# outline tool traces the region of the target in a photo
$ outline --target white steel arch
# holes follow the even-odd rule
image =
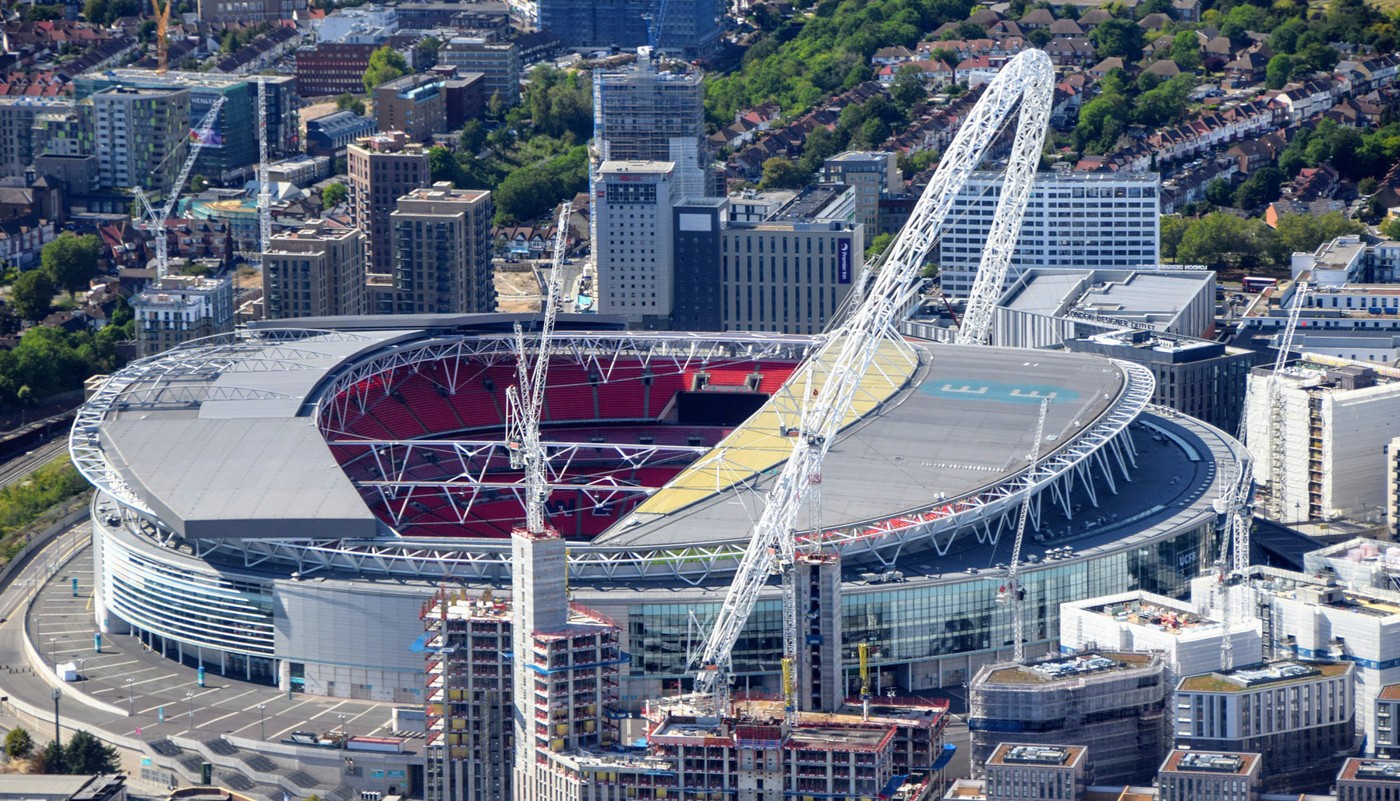
[[[727,710],[733,648],[764,586],[775,571],[784,575],[784,660],[796,654],[796,609],[791,597],[791,569],[798,547],[791,531],[814,478],[820,476],[823,459],[842,426],[856,392],[883,342],[898,339],[894,325],[916,288],[917,276],[957,195],[1015,108],[1020,107],[1015,145],[992,233],[999,243],[990,258],[991,271],[1005,273],[1046,131],[1053,90],[1053,65],[1044,51],[1026,50],[1015,57],[997,74],[945,153],[910,218],[888,250],[882,267],[867,297],[814,358],[826,378],[810,390],[795,434],[792,454],[773,483],[762,514],[699,657],[695,700],[716,714]],[[959,340],[984,343],[990,316],[989,309],[979,322],[965,321],[964,326],[973,326]],[[981,285],[995,276],[978,276]],[[784,687],[791,708],[791,687]]]

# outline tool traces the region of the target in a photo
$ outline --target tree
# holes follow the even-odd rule
[[[1265,205],[1278,199],[1280,195],[1280,188],[1284,179],[1283,173],[1276,168],[1266,167],[1255,171],[1237,188],[1235,196],[1235,207],[1244,210],[1251,210]]]
[[[1172,59],[1181,70],[1188,72],[1193,71],[1200,66],[1202,59],[1201,48],[1196,33],[1192,31],[1180,31],[1174,36],[1170,53]]]
[[[323,209],[329,210],[339,205],[347,199],[348,195],[348,189],[343,184],[336,182],[328,185],[323,189],[321,198]]]
[[[64,750],[65,772],[71,774],[112,774],[120,771],[120,763],[116,749],[104,743],[86,730],[79,730],[70,739]]]
[[[1266,86],[1270,89],[1280,89],[1290,80],[1295,68],[1295,63],[1292,57],[1283,52],[1272,57],[1266,65]]]
[[[1348,219],[1339,212],[1335,211],[1320,216],[1311,214],[1285,214],[1280,217],[1275,228],[1275,234],[1282,249],[1285,253],[1302,252],[1312,253],[1321,244],[1342,235],[1359,233],[1364,229],[1360,224]]]
[[[1161,253],[1164,260],[1171,261],[1177,259],[1178,247],[1184,233],[1192,224],[1194,220],[1178,215],[1164,215],[1161,219],[1160,229],[1161,233],[1160,238]]]
[[[760,187],[765,190],[771,189],[800,188],[806,181],[807,175],[801,172],[793,161],[780,157],[772,157],[763,162]]]
[[[56,742],[49,742],[40,751],[37,758],[32,760],[29,767],[30,773],[49,774],[65,774],[65,762],[63,748]]]
[[[1124,19],[1112,19],[1099,24],[1090,34],[1090,38],[1094,45],[1099,58],[1118,57],[1123,58],[1125,62],[1135,62],[1141,57],[1144,38],[1143,29],[1135,22]]]
[[[457,186],[462,176],[458,163],[452,153],[442,146],[435,146],[429,149],[431,181],[435,183],[445,181]]]
[[[1380,224],[1379,229],[1386,238],[1392,240],[1400,240],[1400,217],[1391,217]]]
[[[505,103],[498,90],[492,92],[488,102],[487,113],[489,118],[496,120],[502,119],[505,108]]]
[[[347,110],[357,115],[363,116],[366,110],[364,99],[355,95],[348,93],[340,94],[336,99],[336,105],[338,110],[346,111]]]
[[[1206,186],[1205,197],[1213,206],[1228,206],[1232,204],[1234,197],[1234,193],[1230,184],[1227,180],[1220,178],[1215,178]]]
[[[86,288],[90,280],[97,275],[101,246],[97,237],[91,235],[79,236],[66,232],[63,235],[44,246],[41,252],[41,268],[57,286],[71,293]]]
[[[1269,261],[1274,250],[1272,233],[1262,221],[1257,219],[1246,220],[1227,213],[1214,212],[1193,222],[1182,234],[1176,249],[1177,261],[1184,263],[1198,263],[1217,270],[1226,268],[1251,269]]]
[[[10,301],[16,313],[21,319],[36,322],[44,318],[50,311],[53,297],[57,291],[57,287],[45,270],[35,269],[21,274],[12,286]]]
[[[871,262],[881,254],[889,245],[893,238],[891,234],[887,233],[881,233],[872,238],[867,245],[864,256],[865,261],[867,264]]]
[[[371,55],[368,66],[363,76],[362,82],[367,94],[371,94],[376,87],[408,74],[408,65],[403,55],[387,45],[376,49]]]
[[[923,74],[920,68],[911,64],[906,64],[898,69],[893,80],[890,85],[890,95],[897,106],[906,112],[916,104],[927,98],[928,93],[923,81]]]
[[[481,120],[473,119],[467,121],[463,127],[459,137],[459,147],[462,152],[469,155],[474,155],[480,151],[485,143],[488,132]]]
[[[438,52],[443,44],[436,36],[426,35],[413,46],[413,68],[420,72],[429,70],[436,65],[438,58]]]
[[[63,7],[59,5],[44,5],[36,4],[28,7],[24,13],[24,21],[31,22],[60,20],[64,17]]]
[[[26,759],[33,753],[34,745],[32,738],[28,731],[22,727],[16,726],[5,736],[4,746],[6,755],[11,759]]]

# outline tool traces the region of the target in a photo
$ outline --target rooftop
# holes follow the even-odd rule
[[[1068,745],[1062,746],[1030,745],[1011,743],[1001,743],[988,760],[988,764],[1011,764],[1053,766],[1070,766],[1082,759],[1087,749],[1083,746]]]
[[[1159,656],[1147,653],[1121,652],[1094,653],[1026,665],[1011,665],[993,669],[987,676],[987,684],[1046,684],[1077,679],[1090,674],[1101,674],[1145,668],[1161,660]]]
[[[1172,635],[1179,635],[1220,629],[1220,622],[1203,617],[1190,610],[1167,605],[1140,598],[1131,600],[1116,600],[1096,606],[1082,607],[1089,611],[1131,625],[1149,628]]]
[[[1391,785],[1400,785],[1400,761],[1350,758],[1344,761],[1343,766],[1337,778],[1341,780],[1373,782]]]
[[[125,83],[155,85],[171,85],[192,88],[215,88],[222,89],[248,83],[250,79],[245,76],[172,70],[162,73],[152,69],[125,67],[87,73],[79,76],[77,80],[110,81]],[[290,76],[269,75],[264,77],[269,87],[288,83],[296,79]]]
[[[1175,749],[1169,755],[1161,768],[1162,773],[1201,773],[1247,775],[1255,769],[1260,758],[1259,754],[1245,753],[1204,752],[1180,749]]]
[[[1306,662],[1287,660],[1261,665],[1242,667],[1229,672],[1220,671],[1183,678],[1178,685],[1179,691],[1232,693],[1244,691],[1266,685],[1271,687],[1337,677],[1352,669],[1350,663]]]
[[[624,161],[611,160],[602,163],[599,168],[599,172],[605,174],[647,174],[672,173],[675,168],[675,162],[659,161]]]
[[[1050,316],[1081,314],[1136,321],[1155,328],[1164,328],[1172,323],[1184,309],[1214,282],[1214,273],[1206,270],[1066,270],[1037,268],[1026,271],[1003,296],[1000,305],[1014,311]]]

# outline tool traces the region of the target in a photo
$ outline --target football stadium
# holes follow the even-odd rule
[[[423,603],[443,587],[505,596],[510,588],[510,531],[524,517],[521,471],[512,467],[505,408],[521,347],[512,327],[537,325],[537,316],[498,314],[307,319],[259,324],[132,363],[94,389],[73,427],[69,451],[96,491],[92,507],[96,622],[103,632],[134,637],[170,659],[294,692],[414,703],[423,700]],[[868,369],[796,533],[801,548],[841,554],[843,637],[852,674],[857,642],[869,642],[879,691],[913,692],[962,684],[980,665],[1010,654],[1012,614],[998,601],[1020,507],[1027,505],[1025,638],[1031,651],[1052,646],[1063,600],[1141,589],[1178,594],[1219,549],[1213,502],[1239,466],[1239,443],[1207,424],[1149,405],[1153,378],[1141,367],[1087,355],[890,340]],[[635,704],[688,683],[687,656],[702,642],[762,508],[764,489],[787,457],[804,400],[823,377],[818,337],[752,333],[628,332],[599,315],[565,315],[547,344],[551,362],[541,425],[548,456],[547,522],[569,542],[567,594],[618,623],[625,654],[619,699]],[[780,593],[775,580],[755,609],[734,652],[737,690],[768,691],[776,684],[782,643]]]

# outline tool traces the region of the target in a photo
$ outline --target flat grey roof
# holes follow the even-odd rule
[[[936,503],[940,495],[952,498],[997,484],[1027,466],[1039,412],[1040,397],[1051,396],[1040,453],[1049,453],[1096,422],[1121,392],[1125,378],[1122,370],[1107,359],[1083,354],[919,343],[924,362],[911,385],[874,413],[842,433],[823,463],[822,526],[834,526],[883,519]],[[616,527],[593,539],[596,545],[660,545],[734,538],[736,532],[748,532],[763,510],[763,495],[778,472],[774,469],[756,481],[740,484],[684,510],[622,529]],[[800,531],[815,527],[804,512],[796,523]]]

